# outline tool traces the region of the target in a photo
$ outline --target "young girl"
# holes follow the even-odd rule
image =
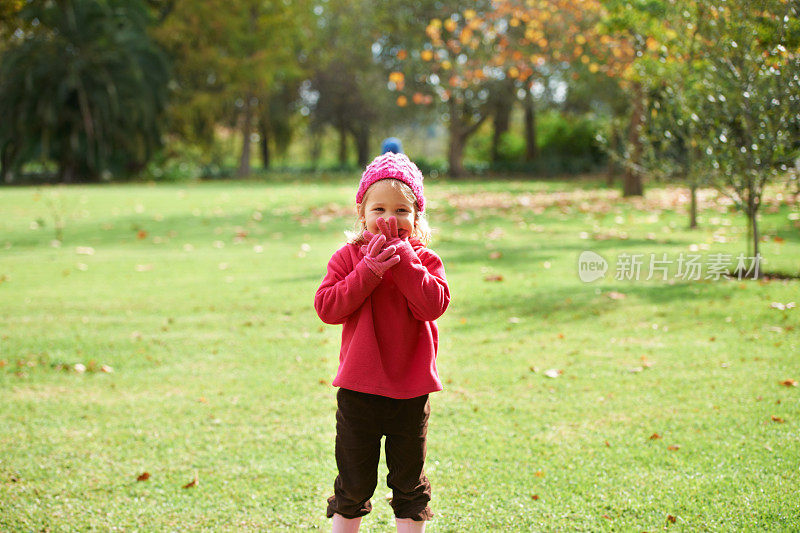
[[[362,517],[371,511],[370,499],[377,485],[377,474],[382,436],[386,435],[385,448],[388,471],[387,484],[392,490],[392,504],[398,531],[424,531],[425,522],[434,516],[429,506],[431,487],[423,469],[426,452],[426,436],[430,409],[428,393],[443,390],[436,366],[438,331],[434,321],[444,313],[451,299],[441,259],[426,247],[431,235],[424,217],[423,175],[403,153],[388,152],[374,159],[362,175],[356,198],[358,231],[350,241],[334,253],[327,267],[327,273],[315,296],[315,309],[323,322],[343,325],[339,365],[333,385],[339,387],[337,397],[335,457],[339,474],[334,483],[334,495],[328,499],[327,516],[333,518],[333,531],[357,531]]]

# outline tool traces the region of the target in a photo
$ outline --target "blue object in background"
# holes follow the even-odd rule
[[[385,139],[382,143],[381,154],[384,154],[388,152],[399,153],[403,153],[402,148],[401,142],[398,138],[394,137],[390,137]]]

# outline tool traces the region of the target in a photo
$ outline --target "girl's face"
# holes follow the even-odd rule
[[[365,195],[365,200],[362,205],[363,209],[361,220],[365,224],[368,231],[374,234],[380,233],[376,222],[378,218],[388,219],[391,215],[397,219],[398,230],[401,237],[407,237],[411,235],[415,224],[415,207],[413,202],[406,198],[404,194],[387,180],[382,180],[375,183],[370,187]]]

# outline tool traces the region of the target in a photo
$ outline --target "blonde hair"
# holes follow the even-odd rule
[[[406,199],[412,203],[414,211],[414,226],[412,230],[411,236],[419,240],[424,246],[428,245],[431,239],[431,229],[428,223],[425,212],[420,212],[417,203],[417,199],[412,190],[407,184],[399,180],[392,178],[386,178],[378,182],[389,182],[391,186],[400,191]],[[347,243],[360,245],[366,243],[363,233],[366,229],[366,224],[360,220],[364,215],[364,207],[366,203],[372,186],[365,192],[361,203],[356,204],[357,217],[355,222],[353,231],[346,231]]]

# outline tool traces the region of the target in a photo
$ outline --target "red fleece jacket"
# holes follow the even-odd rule
[[[451,299],[441,258],[413,238],[397,248],[401,261],[385,273],[382,279],[375,275],[362,260],[363,256],[358,245],[346,244],[336,252],[328,263],[327,273],[315,295],[315,308],[323,323],[343,324],[342,339],[338,371],[332,385],[357,391],[400,399],[412,398],[442,389],[436,366],[438,330],[434,321],[444,313]]]

